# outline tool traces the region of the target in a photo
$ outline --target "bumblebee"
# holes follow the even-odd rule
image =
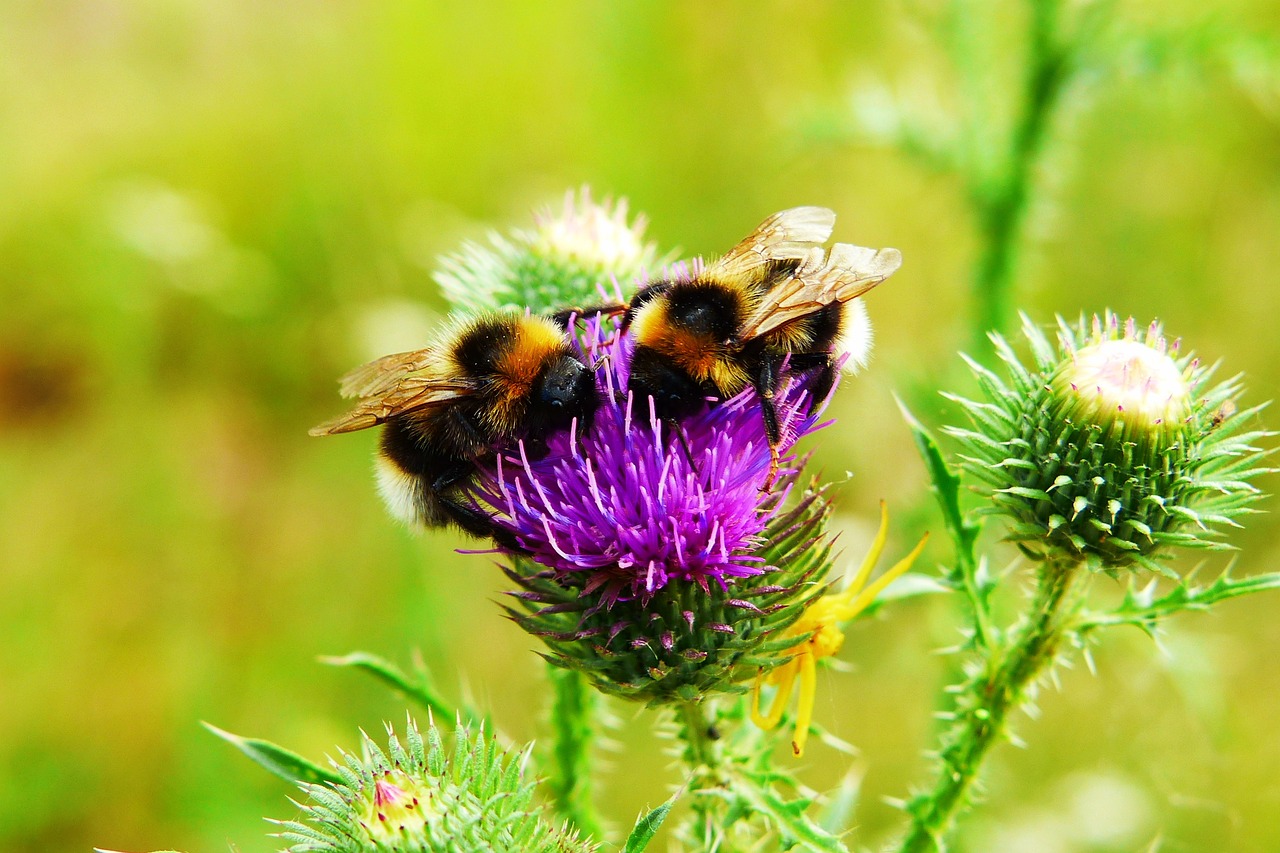
[[[770,216],[728,253],[689,276],[655,281],[636,292],[625,312],[622,325],[636,340],[628,388],[640,399],[651,396],[656,414],[667,419],[679,419],[710,400],[726,400],[751,385],[757,391],[773,461],[769,482],[776,471],[781,432],[774,400],[784,363],[789,371],[813,374],[811,406],[826,397],[834,383],[837,360],[846,352],[853,367],[864,361],[870,344],[870,327],[863,306],[854,301],[901,267],[901,254],[895,249],[876,250],[839,243],[826,250],[822,247],[833,231],[835,213],[821,207],[796,207]]]
[[[481,462],[493,459],[496,452],[523,439],[530,456],[539,456],[553,431],[568,428],[576,417],[585,427],[599,403],[593,372],[575,353],[565,326],[573,311],[548,317],[518,313],[494,313],[459,323],[426,349],[385,356],[350,372],[340,380],[341,395],[359,399],[352,411],[310,430],[313,436],[335,435],[383,425],[376,466],[379,491],[393,515],[408,523],[432,527],[455,525],[474,536],[491,537],[505,547],[520,550],[465,493]]]

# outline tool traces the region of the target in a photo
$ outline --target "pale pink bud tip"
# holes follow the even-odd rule
[[[1126,420],[1136,425],[1144,424],[1152,425],[1184,419],[1191,407],[1190,390],[1182,371],[1171,357],[1162,349],[1131,339],[1101,341],[1082,348],[1066,371],[1065,384],[1077,393],[1081,386],[1096,389],[1087,404],[1100,414],[1108,411],[1122,414]]]

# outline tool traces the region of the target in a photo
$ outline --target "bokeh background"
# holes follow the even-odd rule
[[[872,366],[838,395],[839,426],[819,438],[819,465],[842,485],[838,522],[850,560],[861,552],[881,496],[895,509],[897,549],[939,523],[892,394],[900,393],[932,424],[947,416],[937,388],[966,389],[956,352],[973,344],[973,265],[984,240],[962,178],[893,138],[903,112],[925,131],[915,142],[945,141],[954,114],[1000,138],[1021,96],[1027,12],[1021,3],[499,3],[134,0],[8,0],[0,11],[0,850],[274,850],[263,816],[291,817],[290,789],[199,728],[202,719],[319,757],[405,716],[404,702],[356,673],[322,666],[316,656],[365,649],[405,662],[419,649],[448,696],[470,698],[518,741],[540,736],[544,677],[531,640],[498,615],[501,575],[487,558],[456,556],[453,534],[413,535],[386,518],[371,486],[372,434],[311,441],[305,429],[337,411],[334,376],[370,356],[419,345],[444,309],[431,276],[437,256],[491,229],[528,225],[530,211],[585,183],[648,214],[652,239],[688,254],[722,252],[769,212],[803,203],[838,211],[837,239],[902,248],[906,267],[868,300],[879,342]],[[1104,38],[1055,113],[1029,181],[1032,202],[1019,245],[1014,302],[1039,321],[1103,308],[1160,319],[1197,351],[1249,376],[1248,404],[1277,396],[1280,379],[1280,8],[1268,1],[1136,3],[1109,4]],[[1279,598],[1232,601],[1215,614],[1176,619],[1158,646],[1135,631],[1111,636],[1041,696],[1041,716],[1016,724],[1029,749],[999,748],[990,767],[987,802],[964,825],[962,850],[984,851],[1178,851],[1280,850]],[[843,656],[853,671],[823,673],[818,721],[862,749],[856,760],[815,744],[800,775],[821,791],[852,770],[862,780],[856,842],[874,849],[902,825],[887,799],[926,779],[938,692],[951,664],[934,651],[956,641],[955,602],[934,596],[897,605],[853,629]],[[615,705],[619,722],[598,794],[618,826],[665,797],[676,777],[653,747],[650,713]],[[1264,514],[1239,535],[1241,573],[1277,567],[1276,521]],[[1016,605],[1022,582],[1012,553],[997,549],[995,569],[1011,571],[1006,606]],[[960,31],[973,49],[960,63],[945,44]],[[925,563],[949,557],[937,536]]]

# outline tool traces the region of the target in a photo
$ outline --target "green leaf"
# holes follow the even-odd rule
[[[839,838],[808,818],[805,813],[810,801],[806,799],[786,800],[773,789],[767,779],[757,780],[748,775],[735,778],[732,784],[733,792],[748,804],[752,810],[765,818],[772,829],[777,832],[784,849],[798,845],[804,849],[824,853],[848,853],[848,849]]]
[[[623,848],[623,853],[639,853],[645,849],[663,823],[680,796],[684,793],[686,787],[682,786],[663,804],[640,817],[627,838]]]
[[[948,530],[956,542],[957,548],[971,555],[980,529],[978,525],[971,524],[965,520],[959,501],[960,477],[950,469],[933,437],[899,398],[898,404],[903,416],[912,432],[913,438],[924,462],[931,481],[931,486],[939,503]]]
[[[1189,611],[1202,611],[1228,599],[1265,591],[1280,590],[1280,571],[1241,578],[1231,578],[1229,568],[1211,584],[1203,587],[1192,586],[1184,580],[1163,596],[1155,598],[1150,589],[1139,591],[1130,590],[1120,605],[1112,611],[1100,613],[1083,613],[1074,628],[1082,633],[1100,628],[1118,625],[1129,625],[1138,627],[1150,634],[1161,620],[1180,612]]]
[[[258,764],[286,781],[295,782],[343,784],[342,777],[289,750],[265,740],[242,737],[221,729],[207,722],[202,722],[203,726],[212,733],[230,744]]]
[[[339,667],[350,667],[365,671],[439,717],[452,721],[458,718],[458,711],[438,696],[430,682],[428,674],[424,668],[417,673],[417,679],[413,680],[395,664],[379,656],[370,653],[357,651],[341,657],[324,656],[319,659],[324,664]],[[466,714],[463,722],[478,723],[472,714]]]
[[[988,646],[992,633],[988,601],[993,584],[979,573],[979,564],[976,553],[976,544],[982,525],[969,522],[960,506],[960,478],[947,463],[932,435],[899,399],[898,404],[924,462],[931,481],[931,486],[942,512],[944,523],[955,545],[955,567],[948,574],[948,580],[965,592],[968,597],[975,616],[974,642],[980,646]]]
[[[876,601],[883,602],[913,598],[918,596],[954,592],[951,588],[941,582],[937,577],[913,572],[908,572],[898,577],[876,597]]]

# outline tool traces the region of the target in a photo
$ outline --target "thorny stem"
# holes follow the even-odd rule
[[[973,319],[974,352],[985,353],[990,350],[987,332],[1003,330],[1012,316],[1012,287],[1017,272],[1018,246],[1027,212],[1034,170],[1042,150],[1051,117],[1069,75],[1068,53],[1056,36],[1058,0],[1030,0],[1030,32],[1029,59],[1020,108],[1008,143],[1004,164],[994,177],[979,180],[971,191],[983,237],[981,253],[975,264],[973,286],[976,307]]]
[[[898,853],[941,853],[958,812],[963,808],[991,747],[1005,734],[1009,713],[1025,704],[1028,689],[1051,664],[1069,624],[1072,608],[1067,604],[1072,582],[1079,570],[1078,563],[1042,563],[1032,606],[1004,651],[987,657],[981,669],[960,686],[954,722],[942,739],[939,775],[931,791],[912,798],[906,806],[912,821]]]
[[[563,669],[549,664],[547,670],[553,689],[551,716],[552,737],[550,761],[552,769],[548,779],[555,808],[584,834],[594,838],[603,838],[603,830],[592,801],[591,748],[595,739],[600,699],[579,672]]]
[[[700,849],[724,851],[724,847],[717,842],[723,830],[718,824],[718,807],[725,801],[709,792],[725,784],[722,776],[722,752],[714,726],[714,712],[709,717],[704,708],[704,704],[696,701],[687,701],[676,708],[679,735],[685,745],[681,755],[690,771],[689,791],[694,822],[693,836],[701,841]]]

